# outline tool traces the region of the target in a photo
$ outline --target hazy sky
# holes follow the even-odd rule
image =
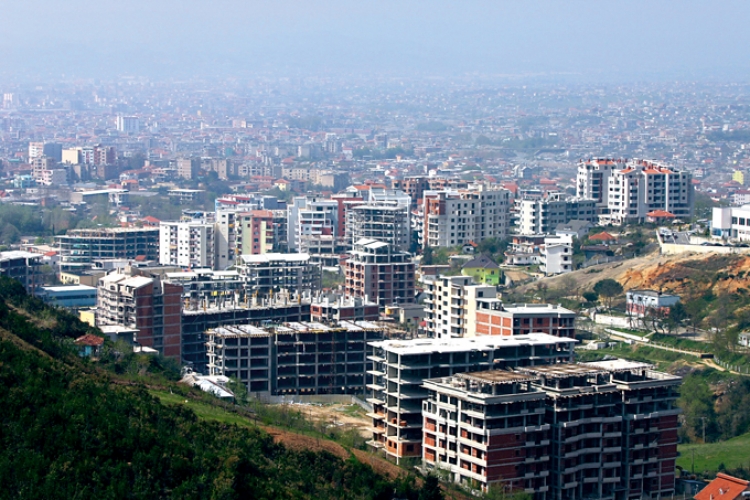
[[[478,0],[430,1],[204,0],[0,0],[0,77],[56,75],[109,78],[125,74],[163,78],[195,76],[244,76],[270,71],[279,74],[317,74],[329,72],[371,72],[407,75],[411,72],[447,75],[474,72],[490,74],[571,73],[597,79],[613,74],[645,79],[718,77],[745,80],[750,74],[750,27],[750,1],[664,1]]]

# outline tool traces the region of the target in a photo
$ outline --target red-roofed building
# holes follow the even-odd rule
[[[750,491],[750,482],[721,473],[718,473],[716,478],[709,483],[706,487],[693,497],[696,500],[734,500],[742,498],[744,492]]]
[[[647,221],[653,223],[658,223],[666,221],[675,219],[675,215],[669,212],[662,210],[655,210],[647,213]]]
[[[589,238],[590,241],[600,242],[604,244],[609,244],[613,243],[617,241],[617,237],[614,236],[606,232],[603,232],[590,236]]]
[[[96,356],[99,354],[101,346],[104,344],[104,338],[91,334],[86,334],[76,339],[74,342],[79,348],[79,355],[83,357]]]

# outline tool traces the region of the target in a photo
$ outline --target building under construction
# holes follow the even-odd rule
[[[225,326],[214,328],[207,332],[208,370],[209,375],[223,375],[236,378],[246,384],[250,393],[257,397],[291,395],[362,394],[365,390],[365,375],[368,365],[366,354],[368,342],[383,340],[384,328],[367,321],[344,321],[330,326],[314,322],[291,322],[260,327],[248,325]]]

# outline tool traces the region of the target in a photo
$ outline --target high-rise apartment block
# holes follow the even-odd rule
[[[417,226],[422,247],[444,247],[460,245],[471,242],[479,242],[489,238],[506,238],[509,230],[510,192],[504,189],[486,190],[480,185],[476,189],[455,191],[424,192],[423,222]]]
[[[590,363],[518,367],[511,371],[496,370],[439,377],[423,383],[430,396],[423,403],[424,426],[423,457],[425,465],[449,471],[451,481],[468,485],[478,485],[485,491],[492,486],[535,494],[534,498],[571,500],[583,498],[614,499],[670,498],[674,492],[678,418],[680,411],[675,404],[680,377],[654,371],[651,365],[621,360]]]
[[[577,185],[577,197],[596,200],[600,221],[605,223],[620,224],[631,221],[643,222],[653,213],[667,212],[669,216],[683,220],[692,216],[694,207],[694,190],[691,173],[684,171],[680,172],[654,161],[646,160],[597,159],[586,161],[581,161],[578,166]]]
[[[201,166],[200,159],[194,158],[184,158],[176,160],[177,175],[183,179],[190,180],[195,179],[198,175]]]
[[[247,385],[248,391],[257,397],[265,396],[343,394],[362,394],[365,389],[365,374],[370,363],[365,359],[369,351],[368,342],[383,340],[383,328],[366,321],[342,321],[331,325],[311,322],[291,322],[264,328],[247,325],[225,326],[208,331],[208,367],[210,375],[223,375],[236,378]]]
[[[94,229],[81,229],[69,230],[66,235],[55,236],[56,243],[60,252],[60,271],[84,270],[91,267],[94,261],[117,259],[156,261],[159,257],[159,228],[98,228]]]
[[[344,264],[345,284],[345,296],[365,298],[376,302],[382,307],[395,304],[408,304],[416,302],[415,287],[415,265],[412,261],[410,253],[399,251],[387,243],[369,239],[363,239],[356,242],[350,257]]]
[[[423,385],[425,380],[438,377],[446,377],[459,373],[566,362],[572,361],[574,340],[542,334],[531,334],[522,336],[400,340],[387,340],[370,343],[372,350],[370,359],[373,363],[370,379],[367,386],[372,392],[367,401],[372,404],[373,434],[371,446],[385,450],[386,455],[398,461],[403,458],[422,456],[422,402],[428,398],[430,392]]]
[[[116,120],[116,127],[119,132],[130,134],[132,133],[135,134],[139,132],[140,128],[140,122],[138,117],[132,116],[127,116],[119,115]]]
[[[292,290],[297,292],[318,290],[320,286],[321,272],[319,266],[311,262],[309,254],[291,254],[267,253],[259,255],[242,255],[238,258],[236,267],[247,291],[255,296],[266,296],[273,295],[282,290]]]
[[[598,221],[596,202],[592,199],[566,199],[562,193],[550,193],[546,199],[524,199],[516,201],[519,215],[517,233],[527,235],[553,233],[558,224],[565,224],[573,220],[580,220],[594,223]]]
[[[214,224],[200,221],[192,221],[188,222],[161,222],[159,228],[159,263],[163,265],[170,265],[188,268],[214,268],[215,262],[215,253]]]
[[[575,338],[575,313],[558,305],[538,304],[505,304],[497,297],[496,287],[476,284],[470,276],[440,276],[424,279],[423,283],[425,295],[425,329],[429,336],[437,338],[488,336],[506,336],[523,335],[531,333],[544,333],[559,337]]]
[[[347,237],[351,242],[352,246],[362,238],[385,242],[402,251],[408,251],[411,243],[410,204],[386,203],[375,202],[352,207],[347,213],[346,230]]]
[[[116,325],[138,330],[134,339],[138,344],[156,349],[165,356],[181,360],[181,297],[183,289],[181,285],[164,282],[158,277],[147,277],[118,272],[114,272],[99,279],[97,290],[97,299],[96,322],[97,326],[108,325]]]
[[[0,253],[0,275],[17,280],[21,283],[29,294],[34,294],[36,290],[44,284],[43,277],[41,272],[42,262],[42,255],[40,254],[23,251],[4,251]]]

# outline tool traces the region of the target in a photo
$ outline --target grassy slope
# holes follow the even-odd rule
[[[730,469],[750,466],[750,432],[723,442],[703,444],[688,444],[677,446],[680,453],[677,464],[688,471],[692,471],[693,449],[695,460],[695,471],[700,472],[715,471],[719,470],[719,465],[723,463],[725,467]]]

